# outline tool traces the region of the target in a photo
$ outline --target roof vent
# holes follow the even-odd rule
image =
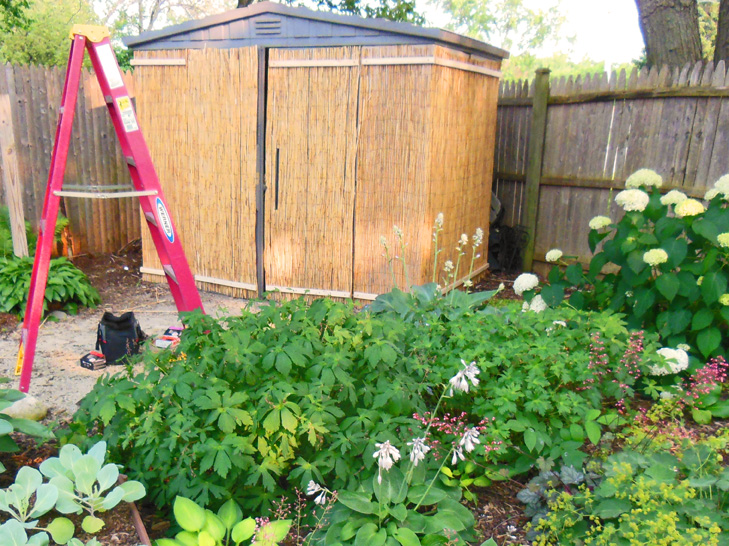
[[[273,36],[281,34],[281,26],[282,22],[280,18],[267,18],[254,21],[255,35],[258,36]]]

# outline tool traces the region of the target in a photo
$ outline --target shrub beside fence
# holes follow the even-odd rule
[[[66,67],[13,66],[0,64],[0,96],[9,99],[11,115],[9,120],[13,139],[0,138],[0,151],[11,151],[0,156],[0,179],[6,178],[11,171],[7,158],[14,158],[13,172],[17,171],[22,197],[24,217],[36,227],[41,216]],[[82,189],[79,187],[98,186],[104,191],[132,184],[102,95],[94,75],[89,71],[84,71],[80,86],[64,184],[64,189]],[[61,211],[69,218],[74,253],[91,252],[114,252],[141,235],[137,198],[114,199],[110,200],[62,198]],[[7,204],[8,198],[3,184],[0,188],[0,203]],[[125,79],[130,90],[132,82],[131,73],[126,73]]]
[[[546,97],[537,92],[536,102],[546,100],[546,116],[533,107],[535,100],[535,81],[502,82],[500,89],[494,181],[494,189],[506,210],[505,222],[509,225],[525,225],[534,236],[534,261],[542,262],[547,251],[555,246],[586,261],[590,255],[587,238],[589,220],[600,213],[618,219],[623,210],[610,204],[613,194],[624,187],[624,180],[639,168],[651,168],[663,176],[666,189],[678,188],[690,195],[701,198],[707,188],[729,169],[729,79],[724,61],[671,69],[667,67],[574,78],[551,79],[545,87]],[[537,142],[530,143],[533,129],[545,135],[541,152]],[[530,204],[537,211],[530,219],[528,212]],[[536,77],[548,78],[548,73]]]

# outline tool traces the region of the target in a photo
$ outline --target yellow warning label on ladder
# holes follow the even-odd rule
[[[15,375],[18,376],[21,374],[23,364],[24,352],[23,345],[21,342],[19,349],[16,365],[15,371]]]

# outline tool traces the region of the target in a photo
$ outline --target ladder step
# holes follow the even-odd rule
[[[68,191],[59,191],[57,190],[52,192],[55,196],[64,197],[86,198],[93,199],[107,199],[122,198],[159,195],[157,190],[134,191],[120,192],[90,192]]]
[[[171,278],[174,282],[179,284],[173,269],[171,265],[163,265],[163,270],[167,276]]]
[[[136,167],[136,163],[133,157],[129,156],[125,156],[125,160],[129,166]]]
[[[149,212],[146,212],[145,215],[146,220],[152,225],[156,227],[158,226],[156,219],[153,213]]]

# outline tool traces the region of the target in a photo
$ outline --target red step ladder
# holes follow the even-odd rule
[[[108,31],[105,27],[77,25],[71,31],[72,41],[57,127],[34,262],[15,375],[20,375],[19,391],[28,393],[50,263],[50,258],[61,197],[99,197],[99,193],[65,192],[62,189],[85,50],[88,52],[131,175],[134,191],[117,192],[103,197],[138,197],[178,310],[182,311],[203,310],[202,303],[177,233],[168,210],[148,149],[138,124],[132,103],[111,45]]]

